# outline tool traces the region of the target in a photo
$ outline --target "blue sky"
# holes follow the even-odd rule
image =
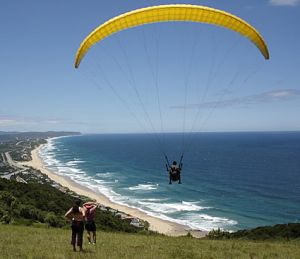
[[[90,133],[127,132],[144,132],[219,131],[245,131],[300,130],[300,50],[300,0],[193,1],[149,1],[144,0],[134,1],[69,1],[56,0],[50,1],[13,1],[1,1],[0,17],[1,45],[0,76],[0,131],[15,130],[19,131],[72,130]],[[223,29],[201,24],[181,23],[169,23],[143,26],[125,31],[114,35],[93,47],[83,60],[79,69],[74,69],[73,62],[80,43],[93,29],[108,19],[127,11],[143,7],[171,3],[184,3],[204,5],[221,9],[243,18],[259,30],[268,44],[271,58],[266,62],[255,47],[236,33]]]

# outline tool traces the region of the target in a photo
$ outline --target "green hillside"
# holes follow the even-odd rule
[[[156,235],[152,235],[148,236],[139,234],[98,232],[98,242],[95,246],[89,245],[84,241],[84,252],[73,252],[70,243],[70,230],[55,228],[45,228],[5,225],[0,225],[0,257],[3,258],[105,258],[156,258],[228,258],[300,258],[300,241],[261,241],[257,242],[253,241],[237,240],[209,240],[197,239],[186,237],[168,237]]]

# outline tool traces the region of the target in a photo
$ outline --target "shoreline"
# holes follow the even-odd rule
[[[177,223],[157,218],[149,215],[137,209],[115,203],[109,200],[109,198],[98,192],[96,192],[88,188],[77,183],[68,177],[59,175],[52,171],[47,168],[44,164],[38,153],[41,148],[48,144],[43,144],[38,147],[32,150],[31,153],[32,160],[27,162],[17,162],[23,166],[29,166],[41,171],[42,173],[47,175],[50,179],[71,190],[80,195],[86,196],[97,201],[99,203],[112,208],[123,212],[130,215],[141,219],[149,222],[150,226],[149,229],[156,232],[170,236],[181,236],[185,235],[189,232],[195,237],[199,238],[204,237],[207,233],[207,231],[195,230],[190,229],[188,226],[181,225]]]

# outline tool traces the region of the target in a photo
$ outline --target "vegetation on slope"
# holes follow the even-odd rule
[[[53,227],[68,227],[69,223],[64,217],[65,212],[71,207],[78,198],[66,193],[62,192],[48,184],[30,183],[26,184],[4,179],[0,179],[0,222],[7,224],[12,224],[33,225],[37,223],[41,223]],[[97,209],[96,217],[95,221],[99,230],[100,229],[110,231],[139,232],[144,231],[129,224],[129,223],[114,216],[114,213]],[[86,201],[87,197],[80,197],[82,202]]]
[[[278,224],[274,226],[265,226],[259,227],[252,229],[240,230],[235,232],[229,233],[231,232],[222,231],[219,229],[210,231],[207,237],[210,239],[246,239],[255,240],[278,239],[285,239],[287,240],[300,238],[300,223],[290,223],[286,224]]]

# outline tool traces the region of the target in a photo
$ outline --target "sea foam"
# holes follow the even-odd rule
[[[154,190],[158,188],[159,184],[138,184],[138,185],[127,188],[130,190],[144,190],[142,191],[149,190]]]
[[[154,212],[159,212],[159,213],[163,212],[168,214],[173,213],[184,211],[200,211],[205,209],[209,209],[209,207],[204,207],[197,205],[196,206],[196,202],[186,202],[184,201],[176,203],[167,203],[153,202],[149,202],[139,201],[138,203],[144,207],[145,208],[147,208]]]

